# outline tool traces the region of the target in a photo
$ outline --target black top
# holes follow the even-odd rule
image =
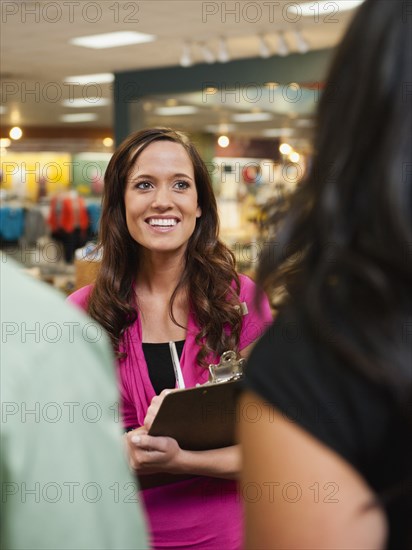
[[[304,320],[302,315],[290,309],[279,315],[272,326],[255,347],[248,362],[245,385],[299,424],[322,442],[333,449],[356,468],[377,494],[381,496],[388,515],[389,525],[389,535],[388,548],[397,550],[409,548],[406,534],[412,519],[412,435],[406,420],[385,391],[366,379],[328,351]],[[401,497],[394,499],[388,498],[389,491],[400,485],[404,489]]]
[[[160,394],[162,390],[167,389],[175,388],[176,384],[176,380],[168,341],[165,343],[142,343],[143,350],[147,365],[150,379],[156,394]],[[180,359],[184,345],[185,340],[175,342],[179,358]]]

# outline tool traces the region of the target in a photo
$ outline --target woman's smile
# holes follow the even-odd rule
[[[165,218],[161,217],[151,217],[146,220],[146,222],[153,231],[167,232],[173,230],[177,225],[181,221],[175,217],[169,217]]]
[[[125,193],[125,206],[127,227],[132,238],[147,250],[155,252],[167,252],[184,250],[195,229],[197,219],[201,214],[201,210],[198,204],[198,197],[192,161],[184,148],[179,144],[168,141],[158,141],[149,145],[140,154],[129,175]]]

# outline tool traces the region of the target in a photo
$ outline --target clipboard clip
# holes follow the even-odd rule
[[[222,354],[218,364],[210,364],[208,368],[209,370],[209,383],[219,383],[242,379],[243,375],[243,370],[246,360],[237,355],[235,351],[227,351]]]

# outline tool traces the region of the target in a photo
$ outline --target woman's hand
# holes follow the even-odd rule
[[[125,435],[129,465],[139,475],[146,474],[161,473],[200,475],[218,477],[228,479],[236,479],[240,470],[240,452],[237,445],[219,449],[213,449],[205,451],[190,451],[181,449],[176,440],[170,437],[148,435],[149,430],[165,396],[173,390],[166,389],[152,399],[144,421],[144,426],[129,432]]]
[[[179,458],[183,451],[180,448],[176,440],[169,437],[159,437],[148,436],[145,428],[143,427],[129,432],[126,436],[127,451],[130,467],[139,474],[151,474],[159,472],[179,473]]]
[[[139,475],[158,473],[185,474],[210,476],[228,479],[236,479],[240,470],[240,451],[238,446],[229,447],[204,451],[189,451],[181,449],[176,440],[170,437],[156,436],[148,436],[146,428],[142,427],[129,432],[125,436],[129,466]]]
[[[173,391],[175,391],[171,389],[165,389],[158,395],[153,398],[149,407],[147,411],[146,416],[144,420],[144,428],[149,431],[155,417],[166,395],[167,395]]]

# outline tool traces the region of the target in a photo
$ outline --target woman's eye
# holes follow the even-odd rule
[[[142,182],[138,182],[135,186],[136,188],[145,190],[151,188],[152,186],[150,182],[146,181],[140,181]]]
[[[189,183],[185,181],[179,181],[175,183],[175,187],[177,187],[177,189],[181,190],[189,188]]]

